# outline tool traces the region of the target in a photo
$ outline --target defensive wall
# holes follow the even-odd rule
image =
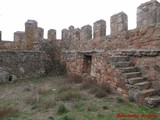
[[[110,21],[111,34],[106,36],[106,21],[101,19],[97,21],[93,24],[93,29],[91,25],[86,25],[80,28],[74,28],[74,26],[71,26],[67,29],[62,29],[62,35],[61,40],[57,40],[56,35],[56,30],[52,29],[48,30],[48,38],[46,39],[43,38],[44,30],[38,26],[37,21],[33,20],[28,20],[25,24],[25,31],[19,31],[14,33],[14,41],[10,42],[0,40],[0,50],[9,50],[7,54],[14,50],[22,51],[24,50],[28,51],[27,56],[33,60],[35,64],[37,62],[43,63],[38,69],[34,71],[35,75],[30,76],[38,76],[37,73],[43,73],[43,69],[39,71],[40,68],[45,68],[42,66],[46,63],[41,59],[36,55],[34,56],[32,52],[30,53],[31,50],[35,52],[35,54],[45,54],[42,50],[43,46],[58,47],[59,61],[65,63],[68,74],[73,73],[78,74],[84,76],[89,76],[99,84],[106,84],[110,85],[112,92],[116,93],[124,97],[129,97],[133,99],[138,102],[144,102],[150,105],[154,106],[160,103],[160,59],[160,3],[154,0],[152,0],[147,2],[140,5],[137,9],[137,28],[128,31],[128,19],[127,15],[123,12],[118,13],[111,16]],[[21,77],[20,73],[24,71],[19,67],[20,72],[16,66],[11,69],[7,68],[4,61],[3,65],[7,72],[10,70],[10,73],[15,73],[12,71],[18,71],[13,75]],[[13,52],[19,55],[23,53],[22,58],[24,57],[24,52]],[[17,60],[11,57],[10,60],[15,61]],[[14,62],[9,64],[14,66]],[[18,63],[23,61],[21,58]],[[40,61],[34,61],[34,60],[38,59]],[[25,70],[32,69],[32,67]],[[1,37],[1,31],[0,33],[0,39]],[[8,56],[12,56],[11,54]],[[30,63],[28,62],[26,65]]]

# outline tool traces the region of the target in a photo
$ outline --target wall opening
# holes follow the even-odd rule
[[[83,69],[82,73],[86,73],[90,74],[91,73],[91,69],[92,57],[91,55],[84,55],[83,65]]]
[[[9,76],[9,81],[12,81],[12,76]]]

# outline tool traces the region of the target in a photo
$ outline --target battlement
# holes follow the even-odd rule
[[[159,13],[160,9],[160,4],[159,2],[155,0],[151,0],[151,1],[141,4],[137,9],[137,26],[138,28],[143,27],[150,25],[154,25],[160,23],[160,11]]]
[[[155,93],[159,92],[160,88],[150,84],[152,81],[156,81],[159,87],[160,81],[159,79],[160,75],[160,27],[160,3],[155,0],[150,1],[142,4],[137,8],[137,28],[128,31],[128,17],[126,13],[122,12],[112,15],[110,19],[110,29],[111,34],[106,36],[106,21],[101,19],[93,23],[93,27],[90,25],[86,25],[79,28],[75,28],[72,26],[62,30],[61,38],[59,41],[56,36],[56,30],[52,29],[48,30],[48,38],[44,40],[44,29],[38,26],[38,22],[34,20],[28,20],[25,24],[25,31],[18,31],[14,33],[14,41],[1,41],[1,31],[0,34],[0,49],[4,49],[0,51],[0,67],[2,68],[0,76],[0,82],[4,80],[11,80],[8,78],[18,78],[20,79],[39,76],[43,75],[52,69],[56,69],[51,65],[59,63],[65,63],[65,67],[68,73],[75,73],[84,76],[89,76],[100,84],[109,85],[112,91],[121,95],[124,97],[130,97],[137,101],[141,100],[141,102],[145,103],[144,99],[150,100],[147,98],[152,96]],[[154,104],[160,102],[160,97],[158,102],[151,98],[151,99],[148,103]],[[51,67],[47,70],[47,66]],[[147,79],[147,82],[142,81]],[[5,49],[11,49],[6,51]]]
[[[108,40],[108,38],[113,38],[113,37],[118,35],[119,34],[123,34],[125,33],[129,35],[133,33],[131,30],[128,30],[128,17],[126,13],[122,12],[115,14],[110,17],[110,33],[111,33],[107,38],[106,35],[106,21],[101,19],[93,23],[93,28],[90,24],[80,27],[82,28],[74,28],[74,26],[67,27],[69,28],[67,29],[63,29],[61,32],[61,40],[57,42],[56,31],[57,30],[53,29],[48,30],[48,38],[45,40],[43,37],[44,33],[44,29],[40,27],[38,27],[38,22],[34,20],[28,20],[25,24],[25,31],[19,32],[15,32],[14,35],[14,45],[11,46],[14,48],[8,48],[11,49],[26,49],[30,50],[36,47],[34,46],[41,45],[44,43],[48,43],[52,45],[56,45],[58,43],[63,50],[78,50],[83,49],[82,47],[84,43],[91,44],[94,40],[101,41]],[[160,3],[155,0],[151,0],[151,1],[141,4],[137,9],[137,28],[133,31],[139,31],[140,28],[146,28],[150,26],[154,26],[156,27],[159,25],[160,21]],[[1,31],[0,33],[0,41],[1,39]],[[7,48],[6,46],[3,48]],[[3,43],[2,41],[1,44]]]
[[[112,16],[111,15],[110,23],[111,31],[111,35],[114,35],[121,32],[125,32],[128,31],[128,16],[123,12],[119,12],[121,13],[116,14]]]

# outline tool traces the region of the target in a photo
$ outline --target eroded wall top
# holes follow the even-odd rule
[[[154,25],[158,23],[160,23],[160,3],[155,0],[151,0],[151,1],[141,4],[137,9],[137,26],[138,28],[143,27],[145,27],[149,25]]]
[[[111,16],[110,21],[111,35],[106,36],[106,21],[101,19],[93,23],[93,29],[91,25],[86,25],[82,27],[80,28],[82,29],[76,28],[73,27],[75,26],[71,26],[67,29],[63,29],[62,32],[62,36],[61,40],[57,40],[56,34],[56,30],[52,29],[48,30],[48,39],[43,39],[44,32],[43,28],[38,27],[38,25],[37,21],[33,20],[28,20],[25,24],[25,31],[23,32],[15,32],[14,35],[14,41],[12,47],[13,45],[15,49],[22,49],[35,50],[32,48],[39,48],[40,45],[44,43],[48,43],[52,45],[56,45],[61,46],[62,50],[82,50],[83,48],[98,49],[104,49],[105,46],[112,48],[112,44],[115,39],[119,38],[119,43],[121,39],[122,40],[126,42],[127,41],[129,42],[130,38],[134,42],[128,43],[131,47],[133,47],[129,44],[133,44],[136,43],[136,39],[138,41],[142,41],[142,39],[151,40],[152,40],[151,35],[155,29],[158,29],[157,25],[160,23],[160,3],[155,0],[151,0],[151,1],[141,4],[137,9],[137,29],[133,30],[128,30],[128,16],[123,12],[118,13]],[[149,34],[146,34],[151,37],[149,39],[149,37],[146,39],[144,35],[144,31],[146,31],[146,29],[142,29],[139,32],[140,28],[145,28],[149,27],[150,26],[154,27],[153,30],[149,29],[150,30]],[[2,42],[1,41],[0,46],[7,45]],[[122,45],[118,46],[116,46],[117,48],[122,47]],[[1,31],[0,33],[0,41],[1,39]],[[155,34],[158,36],[159,32]],[[104,41],[108,41],[105,44]],[[134,38],[131,36],[135,36]],[[158,39],[160,38],[156,36]],[[6,46],[3,48],[7,48]]]

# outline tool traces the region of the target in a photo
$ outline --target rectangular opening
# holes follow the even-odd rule
[[[90,55],[84,55],[83,66],[83,71],[81,72],[86,73],[90,74],[91,70],[92,56]]]

